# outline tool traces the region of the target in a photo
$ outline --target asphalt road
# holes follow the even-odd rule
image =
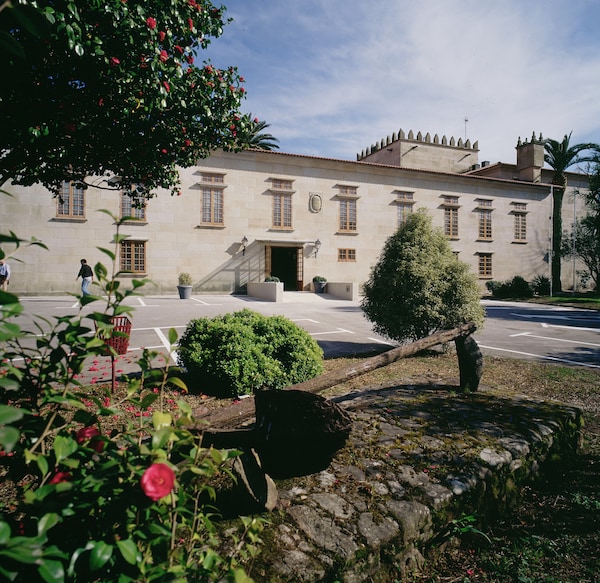
[[[327,357],[366,353],[396,344],[376,334],[362,313],[359,302],[338,300],[328,295],[303,292],[285,292],[284,302],[276,303],[257,300],[246,296],[218,295],[193,296],[190,300],[181,300],[176,296],[149,296],[129,298],[128,302],[134,309],[128,355],[119,365],[119,372],[128,372],[135,357],[144,347],[168,352],[171,348],[168,341],[168,330],[174,327],[180,336],[191,319],[202,317],[210,317],[247,308],[266,315],[283,315],[304,328],[317,340]],[[484,354],[600,369],[600,313],[588,310],[523,303],[485,300],[484,304],[487,312],[485,326],[474,335]],[[20,317],[20,326],[28,328],[33,315],[51,318],[77,313],[78,303],[74,296],[21,297],[26,313]],[[84,310],[102,310],[99,301]],[[94,370],[89,374],[104,375],[107,370]],[[95,364],[94,369],[106,369],[106,363]]]

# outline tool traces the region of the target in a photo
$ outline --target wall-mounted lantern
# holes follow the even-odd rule
[[[317,238],[314,242],[315,258],[317,257],[319,249],[321,248],[321,241]]]
[[[244,235],[241,241],[242,249],[242,253],[243,257],[245,255],[246,247],[248,243],[248,238]]]

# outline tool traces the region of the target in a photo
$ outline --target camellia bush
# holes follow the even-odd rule
[[[480,303],[481,290],[475,277],[469,270],[469,266],[456,258],[443,231],[432,226],[431,218],[423,208],[408,217],[407,221],[387,240],[380,257],[364,286],[363,310],[377,332],[399,342],[414,341],[444,329],[449,329],[472,321],[481,327],[484,319],[484,311]]]
[[[178,167],[189,167],[215,149],[240,150],[263,125],[239,109],[246,90],[235,66],[220,69],[201,59],[201,52],[224,32],[226,8],[206,0],[114,0],[104,1],[0,0],[0,143],[0,185],[9,179],[26,187],[39,182],[57,194],[63,181],[70,180],[84,185],[87,176],[108,176],[115,187],[126,189],[134,184],[140,197],[151,197],[157,188],[169,189],[173,195],[179,192]]]
[[[106,355],[107,346],[102,339],[118,333],[111,324],[114,317],[132,312],[123,302],[146,282],[134,279],[132,288],[125,291],[100,262],[94,266],[99,295],[79,297],[82,309],[76,314],[36,322],[34,330],[22,330],[17,321],[24,308],[15,295],[0,291],[0,338],[2,342],[0,384],[0,580],[19,582],[148,582],[251,581],[242,565],[258,551],[261,518],[242,518],[238,528],[231,530],[231,540],[224,540],[213,523],[214,510],[205,504],[216,495],[210,482],[221,473],[231,474],[229,461],[237,452],[202,448],[190,406],[182,399],[172,405],[173,389],[187,390],[177,368],[168,366],[168,357],[157,367],[158,354],[145,349],[138,363],[141,375],[126,380],[126,388],[99,396],[98,390],[91,394],[76,379],[88,357]],[[83,308],[96,303],[104,304],[104,309],[83,314]],[[124,410],[137,410],[139,417],[124,416]],[[168,336],[173,346],[178,340],[173,329]],[[114,263],[115,253],[102,248]],[[114,217],[117,228],[125,220]]]
[[[187,371],[187,383],[190,391],[220,396],[237,396],[252,393],[256,390],[264,388],[277,389],[301,382],[318,375],[323,371],[323,352],[315,340],[304,330],[283,316],[265,316],[246,309],[241,311],[211,318],[201,318],[190,321],[179,342],[178,351],[179,364]]]

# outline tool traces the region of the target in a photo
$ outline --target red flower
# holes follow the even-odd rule
[[[118,66],[120,64],[120,60],[118,58],[114,57],[110,57],[109,62],[112,67]]]
[[[159,34],[159,40],[160,42],[164,41],[164,40],[166,36],[166,32],[162,31],[160,31]]]
[[[194,29],[194,23],[192,19],[190,18],[188,18],[188,23],[190,31],[193,31]]]
[[[156,29],[157,23],[156,19],[152,17],[148,17],[146,21],[147,26],[152,30]]]
[[[99,437],[101,434],[99,430],[94,426],[87,426],[89,427],[84,427],[78,430],[76,434],[76,441],[80,444],[84,444],[89,441],[88,446],[98,452],[102,451],[104,447],[104,443]]]
[[[184,141],[184,145],[187,147],[189,147],[191,144],[192,143],[190,139],[185,139]]]
[[[163,49],[160,53],[159,59],[163,62],[166,62],[168,59],[168,53],[164,50]]]
[[[169,494],[173,489],[175,481],[175,475],[172,469],[167,465],[163,463],[154,463],[147,469],[142,476],[140,484],[145,495],[154,501],[158,500]]]
[[[170,92],[170,86],[168,82],[167,81],[163,81],[163,84],[167,92]]]
[[[175,45],[174,48],[175,51],[181,55],[182,55],[184,51],[182,47],[178,45]]]
[[[51,484],[57,484],[62,482],[66,482],[70,481],[72,475],[68,472],[60,471],[55,473],[48,483]]]

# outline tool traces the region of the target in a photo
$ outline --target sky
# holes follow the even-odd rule
[[[375,143],[400,130],[479,142],[479,161],[515,163],[517,139],[530,139],[533,133],[558,140],[572,132],[571,143],[600,142],[600,0],[222,0],[232,21],[200,56],[219,67],[237,66],[247,92],[241,111],[250,112],[270,125],[267,131],[278,138],[281,152],[350,160]]]

